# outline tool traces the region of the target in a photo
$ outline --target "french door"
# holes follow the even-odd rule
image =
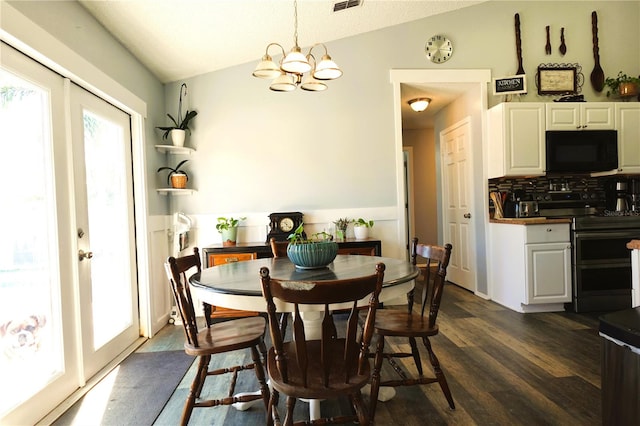
[[[0,221],[6,228],[0,241],[0,373],[4,385],[0,387],[0,424],[34,424],[136,340],[139,335],[133,209],[130,119],[128,115],[4,44],[0,44],[0,147],[3,153],[4,180]]]

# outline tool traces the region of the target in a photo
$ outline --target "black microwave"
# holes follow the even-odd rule
[[[577,130],[575,131],[546,131],[546,173],[553,173],[560,172],[567,173],[584,173],[610,171],[618,167],[617,130]]]

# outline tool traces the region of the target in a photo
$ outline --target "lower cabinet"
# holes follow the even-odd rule
[[[569,232],[569,224],[552,224],[518,225],[491,223],[490,228],[490,262],[491,298],[498,303],[519,312],[541,312],[564,311],[564,303],[571,302],[571,252]]]

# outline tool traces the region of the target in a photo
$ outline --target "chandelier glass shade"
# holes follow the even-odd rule
[[[305,56],[298,44],[297,23],[297,1],[294,0],[294,45],[287,55],[284,48],[279,43],[269,43],[266,48],[265,54],[261,59],[252,74],[254,77],[273,80],[269,88],[274,91],[293,91],[299,86],[302,90],[313,91],[322,91],[327,89],[327,85],[323,81],[336,79],[342,75],[342,71],[329,55],[326,46],[321,43],[315,43]],[[283,58],[277,64],[269,53],[269,49],[276,46],[279,48]],[[324,47],[324,54],[318,63],[312,52],[317,47]]]
[[[428,106],[432,99],[428,98],[417,98],[409,101],[408,102],[408,103],[412,109],[416,112],[421,112],[427,109]]]

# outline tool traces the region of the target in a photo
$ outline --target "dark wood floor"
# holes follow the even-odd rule
[[[398,395],[390,401],[377,404],[376,423],[382,425],[515,425],[601,425],[600,378],[600,339],[597,332],[597,316],[561,313],[519,314],[480,298],[454,285],[447,284],[439,319],[441,333],[431,341],[446,374],[457,408],[451,411],[438,385],[398,389]],[[189,424],[239,425],[264,423],[264,407],[258,406],[244,412],[228,407],[195,409]],[[177,425],[194,371],[192,367],[155,423],[159,425]],[[141,347],[141,351],[182,349],[182,327],[168,326],[156,337]],[[237,391],[256,390],[256,383],[252,373],[247,373],[238,382]],[[337,413],[347,409],[345,403],[325,401],[321,404],[323,412]],[[308,404],[299,402],[296,407],[297,416],[305,416]],[[213,393],[225,390],[212,381],[204,388]],[[387,346],[399,346],[405,343],[391,340]],[[384,375],[396,374],[388,369],[383,371]]]

